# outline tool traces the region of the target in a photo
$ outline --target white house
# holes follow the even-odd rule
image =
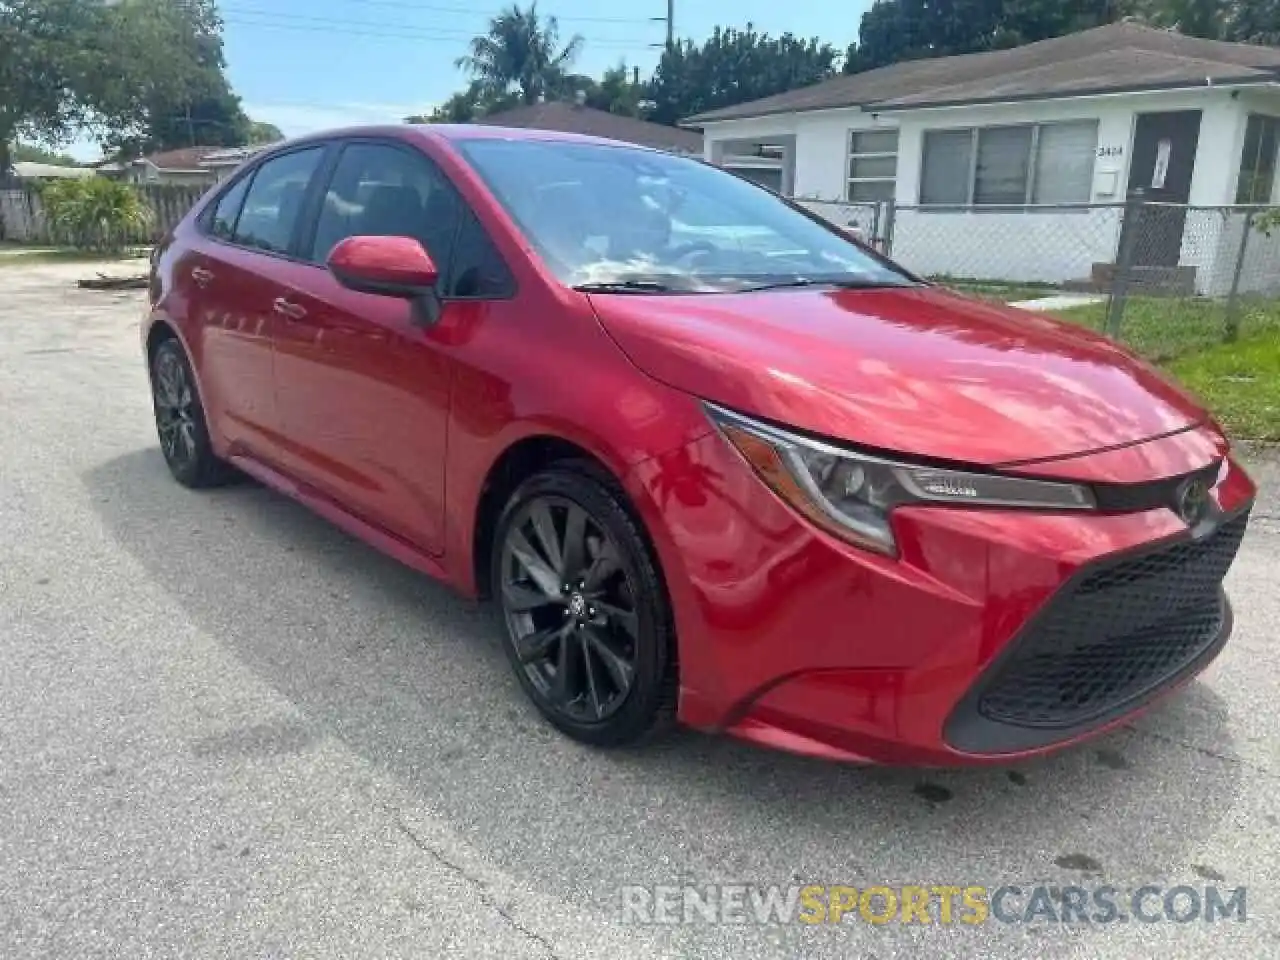
[[[1153,207],[1143,213],[1134,249],[1137,265],[1195,285],[1201,293],[1220,293],[1229,287],[1237,262],[1245,213],[1219,209],[1229,205],[1280,202],[1276,173],[1280,134],[1280,49],[1204,40],[1125,22],[1007,50],[897,64],[691,117],[685,124],[703,130],[707,160],[767,181],[842,224],[886,201],[895,201],[894,257],[920,273],[1009,280],[1082,281],[1115,261],[1124,200],[1139,188],[1150,201],[1191,207]],[[1254,285],[1280,282],[1280,240],[1250,236],[1245,276]]]

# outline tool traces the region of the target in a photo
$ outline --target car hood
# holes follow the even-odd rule
[[[749,414],[863,446],[975,464],[998,465],[1071,456],[1170,434],[1208,419],[1190,397],[1149,366],[1100,336],[1039,314],[987,303],[931,287],[902,289],[845,290],[824,288],[716,295],[663,296],[591,295],[592,303],[603,325],[633,362],[651,376],[681,390]]]

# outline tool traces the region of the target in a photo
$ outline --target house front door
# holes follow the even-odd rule
[[[1158,204],[1187,204],[1189,200],[1202,115],[1200,110],[1140,114],[1137,118],[1128,185],[1130,194],[1141,189],[1147,200],[1155,204],[1140,211],[1134,248],[1134,264],[1140,266],[1176,266],[1179,261],[1186,221],[1186,208],[1163,206]]]

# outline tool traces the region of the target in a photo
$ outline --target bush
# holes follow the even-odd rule
[[[83,179],[66,179],[49,181],[41,191],[41,200],[55,239],[78,249],[102,253],[121,253],[129,246],[144,241],[152,218],[151,211],[135,189],[127,184],[96,176]]]

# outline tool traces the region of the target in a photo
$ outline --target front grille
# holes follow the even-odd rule
[[[1010,650],[953,719],[954,729],[963,729],[965,740],[994,725],[1039,728],[1050,735],[1039,737],[1016,734],[995,739],[1031,745],[1069,736],[1062,731],[1103,720],[1176,678],[1206,653],[1223,634],[1226,609],[1221,584],[1240,545],[1248,520],[1243,513],[1222,524],[1209,535],[1092,568],[1064,587],[1014,642]]]
[[[1094,483],[1092,487],[1098,509],[1107,512],[1138,512],[1166,507],[1177,512],[1179,492],[1188,481],[1196,479],[1203,481],[1210,487],[1215,485],[1223,462],[1219,460],[1195,471],[1160,480],[1133,484],[1107,483]]]

